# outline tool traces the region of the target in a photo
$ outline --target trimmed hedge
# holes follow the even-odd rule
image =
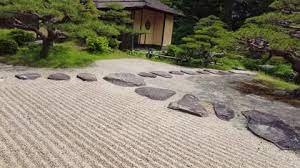
[[[34,34],[21,30],[17,29],[14,30],[13,30],[9,33],[9,37],[10,37],[16,41],[17,42],[19,46],[25,45],[26,43],[31,42],[35,40],[35,38]]]
[[[16,54],[18,50],[18,46],[17,42],[11,39],[0,39],[0,55],[11,55]]]

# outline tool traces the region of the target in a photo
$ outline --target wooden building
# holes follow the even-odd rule
[[[133,22],[133,29],[138,30],[145,31],[146,33],[139,35],[139,37],[134,38],[132,43],[139,46],[154,47],[162,48],[167,46],[171,44],[172,38],[173,28],[173,24],[174,16],[179,15],[183,15],[174,9],[173,9],[162,3],[158,0],[94,0],[95,3],[98,9],[108,9],[109,4],[116,3],[122,5],[125,9],[130,11],[132,16]]]

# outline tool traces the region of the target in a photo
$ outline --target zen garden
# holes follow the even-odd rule
[[[300,0],[130,0],[0,0],[0,168],[26,167],[30,168],[61,167],[163,168],[173,167],[178,168],[188,167],[203,168],[214,167],[231,168],[300,168]]]

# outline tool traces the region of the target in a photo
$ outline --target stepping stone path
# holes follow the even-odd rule
[[[172,74],[171,76],[169,73],[162,71],[152,71],[151,73],[161,77],[168,78],[172,78]]]
[[[95,75],[94,74],[86,73],[81,73],[77,75],[77,79],[78,78],[84,81],[90,82],[97,81],[97,79]]]
[[[41,75],[37,73],[25,73],[23,74],[18,74],[14,76],[17,78],[23,80],[34,80],[41,77]]]
[[[62,73],[54,73],[56,74],[52,74],[48,76],[48,79],[53,80],[61,81],[66,80],[70,80],[71,79],[70,76]]]
[[[199,73],[193,71],[187,70],[181,70],[181,72],[182,72],[189,75],[199,75]]]
[[[168,108],[175,110],[178,110],[187,113],[202,117],[207,117],[208,115],[208,113],[206,109],[200,104],[200,100],[195,96],[190,94],[186,94],[183,98],[176,102],[173,102],[169,104]]]
[[[179,75],[184,75],[184,73],[179,71],[169,71],[170,74]]]
[[[143,88],[139,88],[135,89],[135,92],[140,95],[146,97],[147,97],[153,100],[159,100],[163,101],[168,99],[174,95],[176,94],[176,92],[171,90],[158,88],[148,87],[141,87]]]
[[[260,112],[255,110],[250,110],[252,111],[245,111],[241,113],[246,117],[248,122],[247,125],[248,129],[256,135],[260,137],[273,143],[281,149],[284,150],[299,150],[300,148],[300,135],[297,134],[293,128],[292,128],[277,117],[269,114]]]
[[[130,73],[113,73],[103,78],[103,79],[111,83],[119,86],[128,87],[133,87],[142,86],[146,85],[143,78],[142,78]]]
[[[234,118],[235,115],[233,110],[226,106],[225,104],[221,103],[215,103],[213,104],[214,110],[215,112],[217,117],[222,120],[228,121]]]
[[[142,72],[138,74],[139,76],[151,78],[156,78],[157,76],[157,75],[150,73],[144,72]]]

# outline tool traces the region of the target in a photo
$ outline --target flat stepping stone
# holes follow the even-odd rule
[[[90,82],[97,81],[97,77],[93,74],[87,73],[80,73],[77,75],[77,79],[78,78],[84,81]]]
[[[229,72],[233,73],[234,74],[248,75],[253,76],[251,75],[256,75],[257,73],[256,72],[241,70],[230,70]]]
[[[34,80],[41,77],[41,75],[37,73],[25,73],[23,74],[18,74],[14,76],[17,78],[23,80]]]
[[[166,72],[162,71],[152,71],[151,73],[161,77],[168,78],[172,78],[172,75]]]
[[[226,104],[220,103],[214,103],[213,105],[215,113],[218,118],[222,120],[228,121],[234,118],[235,116],[235,115],[234,111],[225,105]]]
[[[181,70],[181,72],[182,72],[189,75],[198,75],[199,73],[193,71],[187,70]]]
[[[157,76],[157,75],[150,73],[145,72],[141,72],[137,75],[144,77],[152,78],[156,78]]]
[[[141,87],[143,88],[139,88],[135,89],[135,92],[140,95],[146,97],[147,97],[153,100],[159,100],[163,101],[168,99],[174,95],[176,94],[176,92],[171,90],[158,88],[150,87]]]
[[[202,70],[197,70],[196,72],[200,74],[211,74],[209,72]]]
[[[183,98],[178,101],[170,103],[168,107],[169,108],[175,110],[177,110],[194,115],[202,117],[207,117],[208,115],[208,113],[206,109],[200,104],[200,100],[195,96],[191,94],[186,94]]]
[[[241,113],[247,118],[247,126],[250,131],[259,137],[263,138],[264,139],[273,143],[281,149],[284,150],[299,150],[300,148],[300,136],[295,132],[296,131],[277,117],[270,114],[260,112],[255,110],[250,110],[252,111],[245,111]]]
[[[62,73],[54,73],[56,74],[52,74],[48,76],[48,79],[53,80],[61,81],[66,80],[70,80],[71,79],[70,76]]]
[[[170,74],[179,75],[184,75],[184,73],[179,71],[169,71]]]
[[[218,74],[220,72],[218,70],[208,69],[204,69],[204,71],[212,74]]]
[[[205,69],[203,70],[212,74],[219,75],[229,75],[233,73],[229,71],[227,71],[217,70],[213,69]]]
[[[119,86],[128,87],[133,87],[142,86],[146,85],[143,78],[142,78],[130,73],[113,73],[104,77],[103,79],[111,83]]]

